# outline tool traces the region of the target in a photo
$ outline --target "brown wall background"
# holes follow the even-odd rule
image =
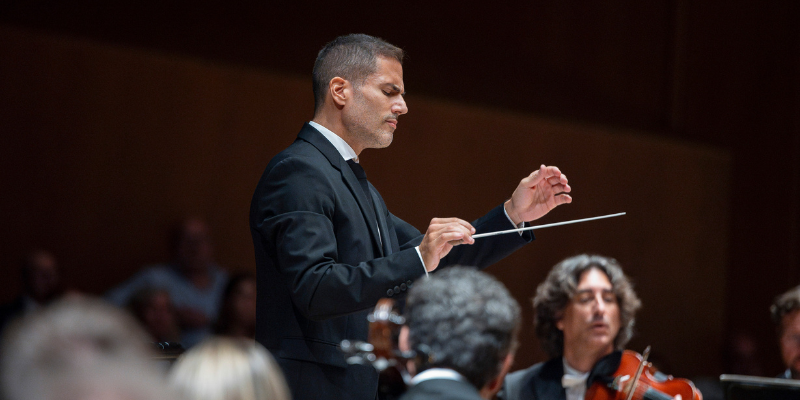
[[[64,265],[69,286],[91,293],[100,293],[131,275],[143,265],[167,259],[166,230],[175,219],[185,215],[204,215],[213,226],[220,263],[231,270],[254,270],[247,216],[251,192],[269,158],[290,143],[303,122],[311,118],[310,80],[305,77],[14,28],[0,28],[0,59],[14,61],[0,63],[0,155],[5,193],[0,202],[8,217],[0,236],[0,266],[9,271],[1,300],[8,300],[18,291],[15,262],[33,245],[52,249]],[[517,367],[545,359],[530,327],[532,315],[528,299],[553,264],[568,256],[583,252],[596,252],[618,258],[633,278],[644,304],[632,348],[640,350],[650,343],[675,374],[686,376],[717,373],[725,328],[725,295],[732,161],[728,151],[656,137],[649,132],[573,122],[408,94],[410,113],[403,117],[391,148],[367,151],[362,156],[372,182],[380,189],[391,210],[422,230],[433,216],[457,216],[471,220],[505,200],[521,178],[542,163],[559,166],[570,177],[575,201],[542,219],[542,223],[627,211],[626,217],[540,231],[536,242],[488,270],[505,283],[524,307],[525,327]]]

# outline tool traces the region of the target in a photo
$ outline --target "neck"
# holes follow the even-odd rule
[[[484,399],[494,399],[496,395],[502,387],[503,382],[505,377],[509,371],[513,363],[514,359],[514,353],[509,353],[504,360],[500,373],[493,379],[485,384],[483,388],[481,388],[479,392],[481,397]]]
[[[343,139],[353,149],[358,157],[363,149],[363,147],[359,146],[357,142],[351,138],[347,130],[338,115],[339,114],[329,113],[322,111],[314,116],[312,121],[323,126]]]
[[[599,360],[614,351],[612,347],[605,348],[600,350],[593,350],[579,348],[572,346],[565,346],[564,353],[564,358],[569,366],[583,373],[589,372]]]

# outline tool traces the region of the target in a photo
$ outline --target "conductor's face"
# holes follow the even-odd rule
[[[557,327],[564,332],[564,346],[577,351],[584,351],[596,354],[608,354],[614,350],[614,341],[620,329],[620,319],[619,308],[612,284],[605,273],[596,268],[591,268],[581,275],[575,294],[566,307],[562,319],[557,322]]]
[[[355,142],[353,148],[357,151],[367,148],[382,148],[390,145],[398,122],[398,117],[408,111],[404,98],[404,88],[402,66],[397,60],[381,57],[377,57],[377,71],[365,79],[361,85],[352,87],[353,94],[352,101],[348,102],[343,109],[343,122],[351,137]]]

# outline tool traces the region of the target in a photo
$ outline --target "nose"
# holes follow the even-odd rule
[[[394,103],[392,107],[392,113],[399,115],[405,114],[408,112],[408,108],[404,98],[402,97],[404,96],[398,96],[399,100]]]
[[[595,297],[596,313],[602,315],[605,311],[607,306],[601,294]]]

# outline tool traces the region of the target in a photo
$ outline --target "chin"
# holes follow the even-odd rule
[[[600,349],[608,348],[612,348],[613,350],[613,339],[608,336],[597,336],[599,337],[594,337],[591,341],[595,348]]]
[[[393,140],[393,133],[389,132],[391,133],[385,133],[380,135],[377,139],[377,144],[376,148],[385,148],[389,146],[390,146]]]

